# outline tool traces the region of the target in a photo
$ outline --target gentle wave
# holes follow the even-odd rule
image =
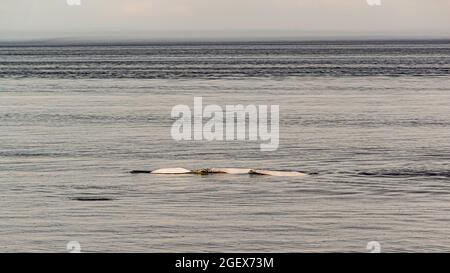
[[[226,78],[243,79],[263,77],[277,78],[319,76],[335,77],[350,76],[354,77],[375,76],[450,76],[450,44],[446,41],[417,41],[408,43],[371,41],[365,44],[332,42],[305,43],[299,42],[244,44],[246,43],[231,43],[223,45],[200,44],[188,45],[168,45],[88,46],[0,47],[0,78],[104,79],[221,79]]]
[[[443,177],[450,178],[450,170],[445,171],[439,170],[381,170],[379,171],[369,171],[359,172],[358,175],[366,176],[385,177]]]

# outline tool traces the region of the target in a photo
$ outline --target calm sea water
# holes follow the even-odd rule
[[[365,252],[368,241],[378,241],[385,252],[450,251],[450,41],[424,41],[374,42],[236,43],[69,46],[0,47],[0,252],[65,252],[68,241],[79,241],[84,252],[208,252],[213,251],[258,252]],[[280,148],[274,152],[261,152],[257,142],[175,142],[170,135],[172,107],[178,104],[193,105],[193,96],[202,96],[205,104],[280,104]],[[301,170],[313,174],[305,178],[253,177],[247,175],[183,176],[130,175],[129,171],[135,169],[154,169],[162,167],[234,167]]]

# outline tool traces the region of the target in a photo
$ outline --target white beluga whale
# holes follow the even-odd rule
[[[251,170],[252,169],[234,168],[213,168],[210,170],[214,173],[234,174],[249,174],[249,173]]]
[[[217,174],[232,174],[237,175],[241,174],[260,175],[270,176],[287,177],[296,177],[307,176],[308,174],[296,171],[276,171],[255,169],[235,168],[221,168],[201,169],[191,170],[183,168],[165,168],[152,171],[140,171],[136,170],[130,172],[133,174],[147,173],[148,174],[172,175],[185,174],[208,175]]]
[[[149,172],[152,174],[187,174],[194,173],[190,170],[189,170],[182,168],[167,168],[163,169],[160,169]]]

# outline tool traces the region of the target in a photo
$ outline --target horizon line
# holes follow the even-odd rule
[[[365,42],[388,41],[392,42],[423,41],[446,41],[450,40],[450,35],[431,35],[427,36],[421,35],[333,35],[316,35],[318,36],[289,37],[251,37],[247,38],[241,37],[193,37],[137,38],[115,37],[104,38],[82,37],[57,37],[41,38],[19,39],[0,39],[0,46],[23,45],[25,46],[42,45],[130,45],[158,44],[162,43],[166,44],[193,43],[261,43],[268,42],[272,43],[293,42],[301,42],[305,43],[312,42]]]

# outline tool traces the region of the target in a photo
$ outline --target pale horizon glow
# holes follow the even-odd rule
[[[220,38],[235,37],[239,38],[254,37],[326,37],[357,36],[450,37],[450,0],[382,0],[382,5],[377,7],[369,6],[366,0],[127,0],[82,0],[82,6],[68,6],[65,0],[3,0],[0,9],[0,40],[21,40],[45,38],[105,37],[142,39],[163,38],[187,38],[191,37]]]

